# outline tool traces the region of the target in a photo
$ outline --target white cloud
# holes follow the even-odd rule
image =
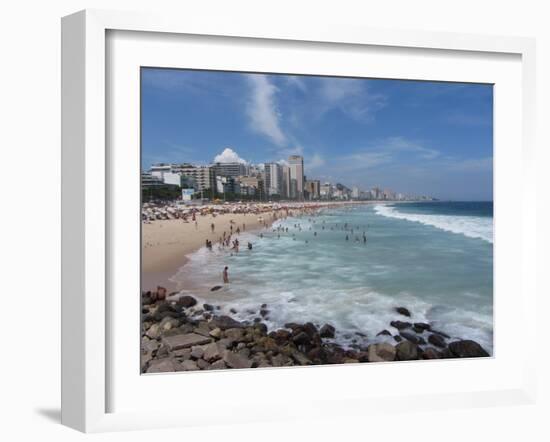
[[[324,78],[320,80],[319,94],[321,101],[317,109],[323,114],[332,109],[338,109],[352,118],[356,120],[371,120],[375,111],[386,105],[387,100],[384,95],[370,92],[368,86],[368,80],[360,79]]]
[[[381,148],[397,152],[411,152],[419,154],[421,158],[429,160],[437,158],[440,154],[440,152],[434,149],[428,148],[417,142],[412,141],[400,136],[394,136],[386,139],[379,143]]]
[[[307,86],[306,84],[301,77],[297,76],[286,76],[286,82],[290,85],[294,86],[303,92],[307,92]]]
[[[276,106],[275,96],[277,92],[277,88],[263,75],[251,75],[247,77],[251,87],[251,97],[248,104],[247,113],[252,129],[257,132],[268,137],[275,145],[282,146],[286,143],[287,139],[280,127],[280,116]]]
[[[235,151],[230,148],[225,148],[222,153],[215,156],[214,159],[214,163],[238,163],[247,164],[247,161],[241,158]]]

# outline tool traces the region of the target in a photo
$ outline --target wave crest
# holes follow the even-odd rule
[[[463,235],[467,237],[481,239],[493,244],[493,225],[492,218],[469,216],[456,216],[427,214],[409,213],[399,212],[395,206],[382,205],[378,205],[373,208],[377,214],[386,217],[416,222],[438,228],[445,231]]]

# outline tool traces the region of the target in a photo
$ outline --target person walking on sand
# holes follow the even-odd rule
[[[228,268],[229,267],[225,266],[223,272],[223,282],[224,284],[228,284],[229,283],[228,272]]]

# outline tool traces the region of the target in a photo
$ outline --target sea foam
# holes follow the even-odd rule
[[[391,218],[405,220],[435,227],[439,229],[457,234],[461,234],[467,237],[481,239],[488,242],[493,243],[493,219],[487,217],[442,215],[410,213],[400,212],[397,207],[386,205],[377,205],[374,209],[377,214]]]

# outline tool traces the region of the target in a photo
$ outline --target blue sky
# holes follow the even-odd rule
[[[235,159],[255,163],[285,160],[292,154],[303,154],[305,173],[308,178],[336,182],[365,189],[376,186],[406,193],[431,195],[443,199],[466,200],[492,200],[493,162],[493,90],[491,85],[390,80],[257,74],[142,68],[142,166],[145,170],[154,162],[186,162],[209,164],[215,159]]]

